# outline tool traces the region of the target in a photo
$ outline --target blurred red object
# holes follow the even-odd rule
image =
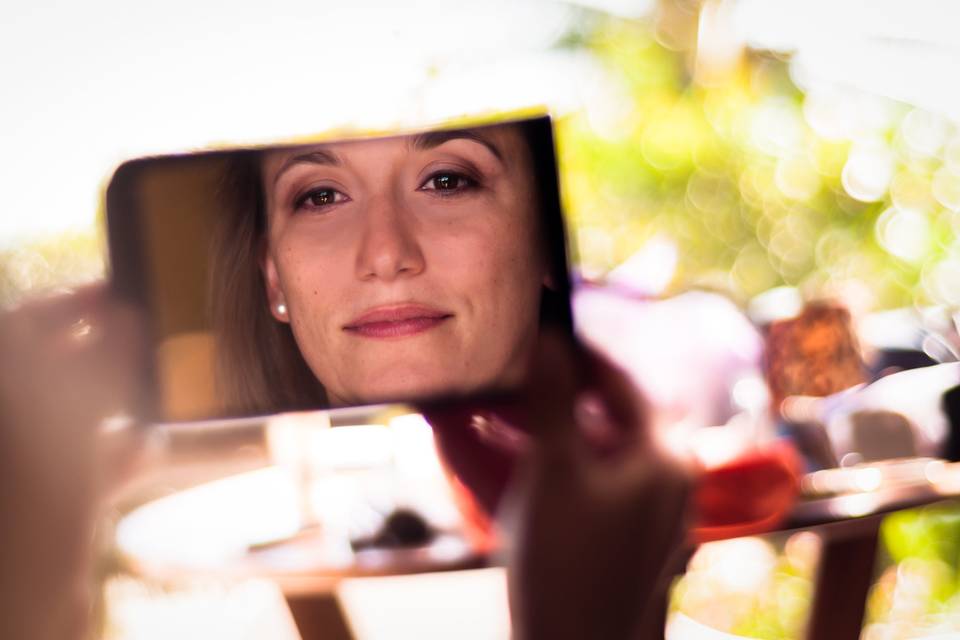
[[[716,540],[758,534],[776,529],[788,516],[798,497],[802,461],[793,446],[788,441],[776,441],[766,446],[748,451],[723,464],[703,470],[695,482],[693,501],[693,517],[690,539],[695,544]],[[522,452],[508,451],[487,441],[468,425],[473,412],[469,406],[429,412],[427,416],[435,430],[439,452],[451,478],[458,504],[472,540],[487,551],[493,547],[492,519],[507,488],[515,465]]]
[[[802,463],[793,446],[785,441],[777,441],[766,447],[745,453],[726,463],[704,471],[695,484],[693,502],[695,513],[690,535],[691,541],[697,544],[710,541],[758,534],[776,529],[788,516],[799,495],[799,480]]]

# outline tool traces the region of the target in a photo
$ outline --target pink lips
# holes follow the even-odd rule
[[[368,338],[393,338],[410,336],[424,332],[436,327],[453,317],[452,313],[420,305],[406,304],[402,305],[376,308],[362,314],[343,327],[344,331]]]

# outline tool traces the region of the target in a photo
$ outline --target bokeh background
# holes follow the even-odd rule
[[[931,0],[856,2],[845,0],[585,0],[581,2],[336,4],[286,0],[264,7],[242,2],[76,3],[45,1],[4,5],[0,33],[0,306],[10,307],[28,295],[102,278],[106,271],[102,193],[112,170],[125,159],[148,154],[282,140],[336,128],[385,127],[541,103],[556,113],[561,179],[576,268],[587,280],[629,275],[630,286],[648,296],[665,297],[696,288],[721,293],[747,312],[773,290],[804,300],[833,297],[858,314],[894,309],[951,315],[960,302],[960,108],[958,7]],[[703,547],[676,591],[673,608],[706,627],[748,637],[801,638],[817,549],[816,535],[805,533],[786,538],[750,538]],[[938,507],[888,518],[865,638],[904,638],[906,633],[960,631],[960,510]],[[693,626],[682,637],[720,637]]]
[[[575,227],[576,264],[588,276],[601,276],[644,249],[658,268],[646,278],[654,294],[703,287],[723,291],[741,303],[780,284],[800,287],[808,297],[837,293],[869,309],[959,302],[960,268],[955,240],[960,206],[960,141],[955,130],[960,94],[948,76],[958,53],[948,26],[953,12],[934,2],[839,2],[643,0],[571,4],[537,2],[452,8],[438,3],[416,3],[405,10],[371,3],[348,7],[292,1],[279,5],[266,21],[252,6],[210,3],[201,10],[176,1],[155,9],[100,1],[91,9],[47,1],[7,11],[2,34],[0,137],[6,150],[0,169],[5,194],[0,229],[0,297],[7,305],[28,290],[96,277],[103,272],[99,195],[114,166],[135,155],[284,139],[345,125],[358,127],[396,124],[543,103],[560,116],[558,135],[566,203]]]

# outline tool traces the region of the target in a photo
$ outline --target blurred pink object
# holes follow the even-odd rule
[[[729,300],[718,294],[696,291],[661,300],[649,299],[629,289],[617,286],[607,287],[581,282],[574,291],[573,306],[577,330],[581,337],[625,370],[650,400],[656,426],[683,422],[691,426],[721,425],[741,410],[758,407],[737,406],[735,387],[740,381],[749,381],[747,386],[755,391],[753,404],[766,406],[767,398],[764,388],[756,382],[762,379],[759,363],[762,351],[762,338],[747,317]]]

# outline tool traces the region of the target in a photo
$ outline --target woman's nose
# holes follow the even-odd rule
[[[357,258],[357,276],[363,280],[390,280],[417,275],[425,269],[425,261],[419,240],[416,222],[411,214],[401,204],[388,199],[384,199],[375,203],[368,209],[365,226]]]

